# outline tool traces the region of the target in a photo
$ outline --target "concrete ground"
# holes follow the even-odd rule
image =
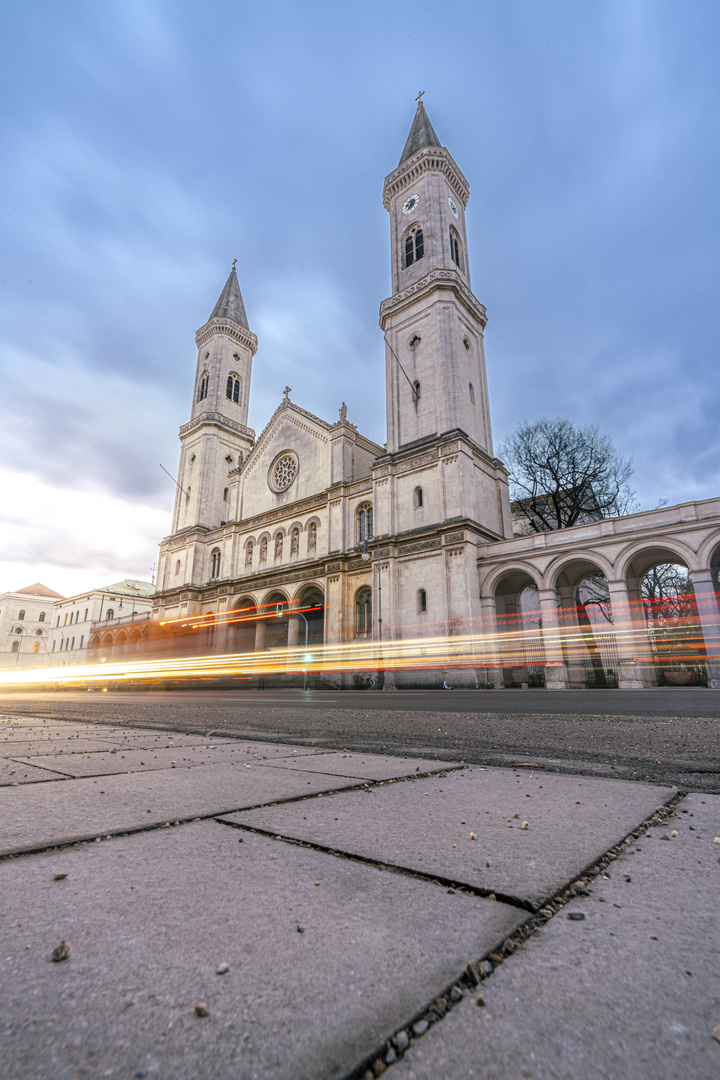
[[[320,741],[316,733],[341,713],[302,702],[304,735],[294,728],[298,704],[192,700],[177,694],[155,701],[96,695],[2,699],[0,725],[0,1073],[9,1080],[111,1077],[208,1080],[360,1078],[482,1078],[702,1079],[720,1076],[720,794],[598,773],[600,754],[583,754],[576,721],[556,718],[568,741],[559,765],[517,755],[512,766],[485,761],[478,746],[469,765],[418,738],[402,736],[406,708],[361,714],[374,748]],[[444,712],[440,702],[416,722],[426,736],[431,719],[449,748],[467,738],[471,711]],[[670,717],[624,718],[634,753]],[[643,753],[670,773],[658,742]],[[588,710],[583,730],[607,731]],[[671,724],[665,738],[679,747],[685,737]],[[703,764],[691,738],[685,764]],[[695,715],[715,737],[715,719]]]

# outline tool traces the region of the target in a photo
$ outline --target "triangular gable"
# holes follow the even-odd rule
[[[280,428],[283,422],[289,421],[308,433],[313,434],[324,443],[328,442],[328,433],[332,425],[288,400],[280,404],[261,433],[256,443],[242,467],[242,476],[248,476],[253,470],[258,461],[262,459]]]

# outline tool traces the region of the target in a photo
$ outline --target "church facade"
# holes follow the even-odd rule
[[[439,140],[420,101],[398,166],[384,179],[383,200],[390,224],[392,293],[379,307],[386,345],[387,443],[382,447],[360,433],[348,419],[345,405],[334,422],[317,417],[291,400],[289,388],[259,437],[247,425],[252,363],[259,344],[249,324],[234,265],[211,316],[196,334],[198,359],[189,421],[180,428],[181,453],[171,534],[162,541],[152,618],[161,624],[191,618],[208,627],[207,646],[215,652],[259,652],[276,646],[309,644],[448,636],[497,630],[498,612],[519,612],[519,599],[509,600],[510,582],[523,580],[539,590],[548,685],[560,688],[573,683],[558,638],[557,589],[544,581],[549,543],[541,536],[514,539],[506,469],[493,451],[484,349],[485,309],[472,292],[465,218],[470,189],[462,171]],[[454,685],[508,685],[501,655],[489,667],[452,672]],[[385,675],[385,686],[441,685],[442,672],[416,671]],[[709,512],[708,566],[720,557],[720,506]],[[585,574],[589,561],[577,555],[585,526],[563,531],[562,544]],[[619,685],[644,685],[635,659],[628,658]],[[274,612],[278,603],[306,614],[277,619],[255,617]],[[621,611],[630,593],[614,592]],[[606,521],[588,527],[605,537]]]

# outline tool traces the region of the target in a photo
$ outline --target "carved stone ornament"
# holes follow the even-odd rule
[[[298,456],[292,451],[284,451],[274,461],[270,468],[268,476],[268,485],[272,491],[279,493],[289,489],[297,477],[299,467]]]

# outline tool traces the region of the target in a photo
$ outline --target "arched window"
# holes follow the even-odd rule
[[[84,635],[81,635],[80,641],[79,648],[82,648],[83,647]]]
[[[191,487],[186,488],[186,502],[189,502],[191,494]]]
[[[462,258],[461,260],[462,246],[459,235],[452,225],[450,227],[450,246],[451,258],[460,269],[462,269]]]
[[[25,619],[25,610],[21,609],[18,614],[18,620],[21,621]]]
[[[35,631],[35,635],[38,636],[42,636],[43,632],[42,629],[36,629]]]
[[[87,621],[89,608],[86,608],[84,614],[84,621]]]
[[[291,555],[297,555],[299,552],[299,530],[296,526],[291,533]]]
[[[471,345],[469,340],[466,336],[463,340],[463,344],[465,348],[468,353],[471,349]]]
[[[52,647],[51,651],[54,652],[55,650],[56,645],[56,641],[54,639],[52,643]]]
[[[56,626],[59,626],[60,624],[60,616],[58,615],[57,617]]]
[[[419,486],[415,488],[414,497],[414,502],[415,508],[422,508],[423,504],[423,488]]]
[[[69,615],[66,611],[64,619],[64,625],[67,625],[68,623]]]
[[[220,573],[221,557],[220,549],[215,548],[211,554],[211,579],[215,579],[219,577]]]
[[[473,385],[471,382],[469,385],[469,394],[470,400],[473,405],[475,404],[475,395]]]
[[[35,642],[32,646],[31,652],[34,653],[38,653],[39,651],[39,643]]]
[[[11,648],[11,652],[15,653],[19,651],[19,641],[14,641]]]
[[[224,488],[223,495],[223,500],[227,502],[228,496],[228,488]]]
[[[418,401],[420,397],[421,388],[419,380],[413,383],[414,399],[416,401]]]
[[[200,379],[197,401],[199,402],[203,400],[207,397],[209,382],[209,376],[208,372],[203,372]]]
[[[252,541],[249,541],[246,547],[246,553],[245,562],[246,566],[251,566],[253,561],[253,550],[254,546]]]
[[[356,636],[362,636],[366,637],[370,636],[372,629],[372,595],[370,587],[363,587],[356,592],[355,605],[355,630]]]
[[[235,373],[231,373],[227,378],[226,389],[226,398],[236,403],[239,403],[240,391],[240,379]]]
[[[75,637],[73,636],[70,646],[71,649],[74,649],[75,645]]]
[[[114,617],[114,609],[110,608],[108,608],[106,614],[106,619],[111,621]]]
[[[20,635],[21,635],[23,631],[21,627],[16,627],[14,631],[15,634]]]
[[[425,613],[427,610],[427,597],[425,589],[419,589],[417,596],[417,607],[418,613]]]
[[[317,525],[313,521],[308,527],[308,552],[315,551],[317,542]]]
[[[179,576],[181,569],[181,560],[177,560],[176,562],[175,569],[175,576]]]
[[[421,259],[424,255],[424,240],[422,227],[418,225],[412,228],[406,236],[404,248],[405,264],[406,268]]]
[[[373,507],[369,504],[363,504],[358,510],[358,538],[361,543],[373,537]]]
[[[38,620],[40,622],[44,622],[46,617],[46,613],[44,611],[39,613]]]
[[[421,342],[421,338],[418,334],[414,334],[411,338],[409,342],[409,349],[413,350],[417,349]]]

